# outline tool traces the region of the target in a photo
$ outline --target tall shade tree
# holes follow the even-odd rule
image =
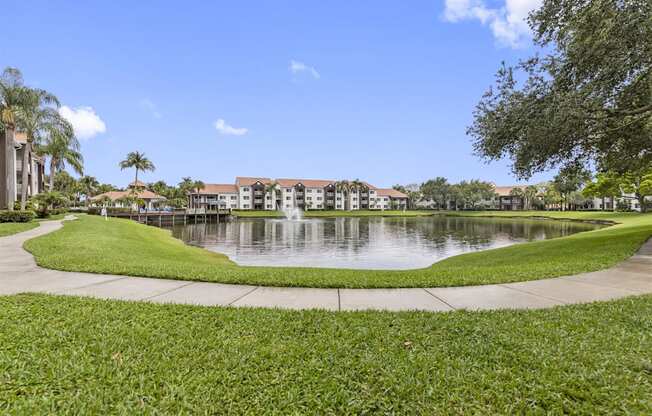
[[[485,159],[496,160],[506,157],[511,159],[513,172],[520,178],[529,178],[535,173],[552,168],[594,163],[603,171],[612,170],[625,174],[634,164],[638,168],[649,165],[652,160],[652,2],[648,0],[544,0],[541,8],[530,14],[529,23],[541,53],[512,67],[504,66],[497,72],[496,85],[483,96],[474,113],[474,120],[467,133],[473,137],[475,152]]]
[[[24,85],[21,72],[15,68],[7,67],[0,76],[0,133],[2,136],[0,139],[0,156],[3,160],[0,160],[0,178],[4,178],[4,183],[0,183],[0,209],[6,209],[13,210],[16,192],[15,185],[15,167],[14,146],[17,114],[18,110],[29,103],[28,90]]]
[[[137,151],[128,153],[126,159],[120,162],[119,165],[122,170],[130,168],[135,168],[135,178],[134,183],[136,187],[138,183],[138,175],[139,171],[154,171],[155,167],[153,163],[148,159],[146,158],[145,154]]]
[[[75,136],[71,125],[64,120],[48,126],[43,144],[38,147],[38,152],[50,157],[50,169],[49,180],[50,190],[54,190],[54,183],[57,172],[63,171],[67,164],[72,167],[75,172],[81,175],[83,174],[83,157],[79,150],[80,146],[79,142]]]
[[[55,96],[43,90],[37,89],[28,89],[26,94],[27,98],[26,103],[17,110],[17,124],[20,130],[26,134],[26,142],[23,147],[22,158],[21,198],[21,210],[25,210],[28,193],[28,181],[29,171],[28,167],[31,161],[31,156],[35,146],[41,144],[48,130],[52,128],[65,128],[65,121],[58,113],[55,108],[49,105],[59,106],[59,101]]]
[[[437,209],[443,207],[445,208],[450,196],[451,190],[451,186],[445,177],[436,177],[421,184],[420,190],[424,197],[429,200],[435,201],[437,205]]]

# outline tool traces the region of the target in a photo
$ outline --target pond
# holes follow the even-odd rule
[[[426,267],[445,258],[463,253],[507,246],[523,242],[554,238],[599,228],[599,225],[565,221],[431,216],[427,217],[401,217],[327,218],[295,220],[243,218],[217,224],[191,224],[172,228],[173,235],[187,243],[225,254],[238,265],[265,266],[292,266],[367,269],[409,269]]]

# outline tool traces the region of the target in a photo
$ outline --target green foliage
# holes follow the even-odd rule
[[[48,192],[41,193],[33,197],[33,201],[36,208],[36,215],[40,218],[46,218],[51,214],[59,214],[65,212],[64,208],[69,204],[69,200],[63,193],[56,191]]]
[[[442,177],[436,177],[421,184],[420,190],[424,198],[437,202],[437,208],[445,208],[449,198],[451,195],[451,186],[446,178]]]
[[[62,270],[206,281],[274,286],[336,287],[346,288],[375,287],[425,287],[469,285],[523,281],[599,270],[613,265],[632,255],[652,234],[652,214],[617,214],[609,212],[493,212],[492,216],[549,216],[555,218],[566,218],[615,221],[621,224],[594,231],[583,232],[566,237],[520,244],[503,248],[460,255],[443,260],[427,268],[411,270],[359,270],[281,267],[244,267],[233,264],[226,256],[183,244],[167,231],[126,220],[110,218],[108,222],[95,216],[82,216],[78,221],[66,222],[63,229],[27,242],[25,247],[35,255],[38,264],[44,267]],[[312,216],[331,216],[332,212],[308,212]],[[468,216],[488,215],[484,213],[462,212]],[[364,211],[370,215],[379,215],[371,211]],[[411,211],[417,216],[421,211]],[[397,215],[401,212],[391,211]]]
[[[431,313],[423,312],[335,312],[186,306],[33,295],[0,296],[0,345],[0,370],[3,375],[0,404],[6,414],[231,414],[244,415],[285,414],[395,414],[400,415],[481,414],[652,414],[652,336],[652,296],[640,296],[616,301],[529,311],[515,311]]]
[[[518,177],[527,178],[533,174],[557,166],[573,166],[596,162],[602,170],[626,171],[634,165],[649,165],[652,159],[652,3],[648,0],[600,1],[588,0],[546,0],[528,19],[541,53],[513,67],[503,66],[497,73],[496,86],[487,92],[476,107],[473,123],[467,132],[474,138],[474,148],[479,155],[490,161],[508,157],[513,161],[513,171]],[[522,84],[517,81],[526,78]]]
[[[23,211],[17,210],[0,210],[0,223],[24,223],[32,221],[34,218],[34,212],[27,210]]]

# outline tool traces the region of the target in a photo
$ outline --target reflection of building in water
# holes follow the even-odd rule
[[[517,242],[556,237],[596,228],[591,224],[551,221],[448,217],[410,218],[330,218],[295,221],[272,219],[244,219],[218,224],[193,224],[175,227],[172,233],[184,241],[226,254],[241,265],[261,265],[408,269],[418,267],[426,267],[441,259],[466,252],[505,246]]]

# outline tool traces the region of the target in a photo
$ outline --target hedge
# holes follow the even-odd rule
[[[22,211],[16,210],[12,211],[8,210],[0,210],[0,223],[19,222],[28,222],[34,219],[34,211]]]

